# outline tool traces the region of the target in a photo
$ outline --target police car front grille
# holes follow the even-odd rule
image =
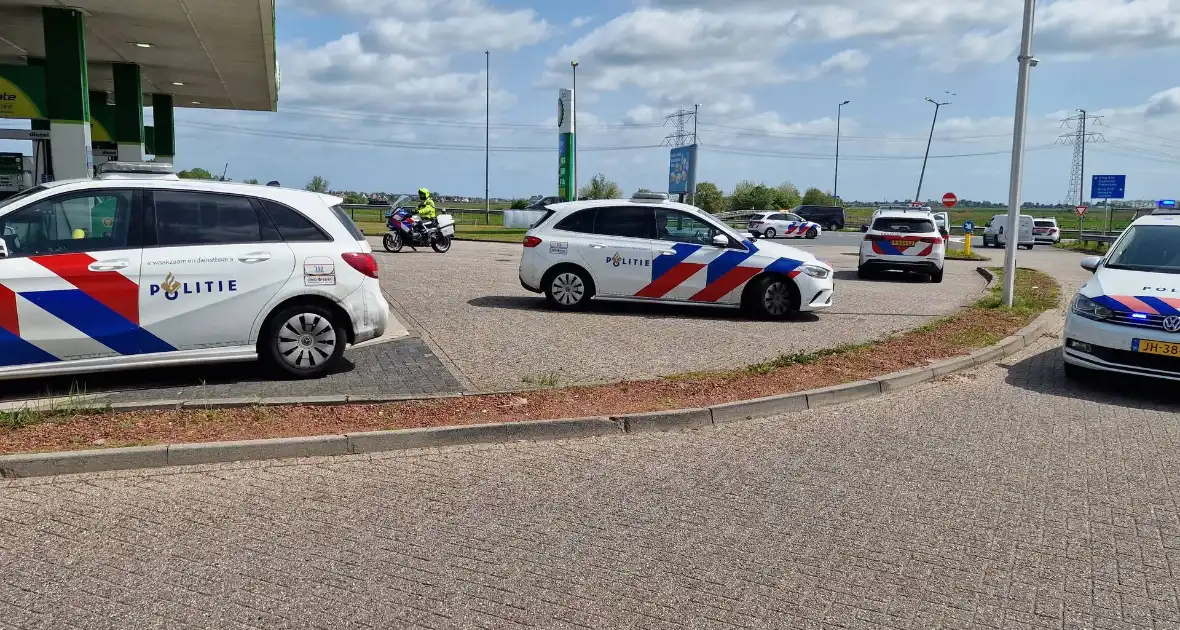
[[[1159,315],[1147,315],[1144,317],[1133,317],[1131,313],[1119,312],[1115,312],[1114,316],[1106,320],[1111,323],[1141,328],[1162,330],[1165,316]]]

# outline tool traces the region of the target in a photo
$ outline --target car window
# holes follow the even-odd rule
[[[894,217],[890,218],[879,218],[874,221],[873,230],[885,232],[908,233],[927,233],[936,231],[935,226],[932,220],[928,218],[910,217]]]
[[[554,227],[554,229],[577,233],[593,233],[596,209],[592,208],[575,212],[560,220]]]
[[[598,208],[594,224],[596,234],[602,235],[650,239],[653,235],[653,213],[651,207],[639,206],[625,206],[621,207]]]
[[[708,245],[712,243],[714,236],[720,233],[714,226],[690,214],[676,210],[666,210],[660,209],[655,212],[656,222],[656,236],[657,240]]]
[[[352,236],[359,241],[365,239],[363,231],[358,227],[345,209],[341,205],[336,205],[331,208],[332,212],[349,233]]]
[[[1054,227],[1054,223],[1051,221],[1045,220],[1035,220],[1035,226],[1040,227]]]
[[[139,246],[139,240],[130,228],[133,215],[134,192],[130,190],[106,190],[60,196],[44,200],[6,215],[0,221],[0,230],[7,245],[10,257],[119,249]]]
[[[261,200],[267,214],[284,241],[291,242],[307,242],[330,241],[331,237],[325,233],[309,219],[294,209],[287,206],[271,200]]]
[[[805,220],[801,217],[794,214],[786,214],[784,215],[780,215],[782,218],[782,220],[796,222],[801,222]]]
[[[554,215],[556,211],[549,209],[545,209],[544,213],[535,221],[529,226],[529,230],[537,227],[544,223],[548,220]]]
[[[153,194],[159,246],[214,244],[253,243],[262,241],[262,233],[258,213],[247,197],[192,191],[166,190],[155,190]]]
[[[1109,254],[1106,266],[1110,268],[1166,273],[1180,273],[1180,226],[1164,225],[1139,225],[1130,227]]]

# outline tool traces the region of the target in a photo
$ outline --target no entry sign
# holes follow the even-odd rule
[[[1081,217],[1085,215],[1088,209],[1088,206],[1083,205],[1079,205],[1075,207],[1075,211],[1078,216]]]
[[[956,195],[951,192],[947,192],[942,198],[942,203],[945,207],[950,208],[956,205],[958,200]]]

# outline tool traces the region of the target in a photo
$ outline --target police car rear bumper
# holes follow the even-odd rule
[[[861,265],[864,269],[876,271],[891,270],[912,271],[922,273],[937,273],[941,268],[937,261],[928,259],[908,260],[868,258]]]
[[[1159,330],[1092,320],[1071,313],[1067,315],[1063,338],[1063,359],[1067,363],[1091,369],[1180,381],[1180,357],[1170,357],[1137,352],[1133,350],[1135,339],[1176,343],[1180,342],[1180,335]]]
[[[532,286],[525,280],[523,276],[519,276],[519,280],[521,285],[524,289],[533,293],[543,293],[543,290],[541,288]]]

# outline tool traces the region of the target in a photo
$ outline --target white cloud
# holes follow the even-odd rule
[[[570,21],[570,28],[577,29],[581,28],[589,24],[593,19],[589,17],[585,16],[576,17]]]

